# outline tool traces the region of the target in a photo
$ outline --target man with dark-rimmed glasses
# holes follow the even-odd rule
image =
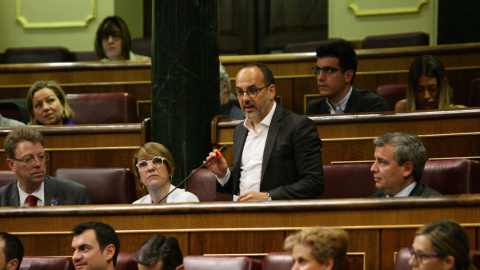
[[[36,129],[29,127],[22,127],[14,130],[9,133],[5,139],[4,146],[7,157],[6,161],[11,170],[17,174],[18,180],[0,188],[0,206],[34,206],[77,205],[92,204],[89,191],[86,187],[77,183],[71,181],[56,178],[46,175],[46,162],[49,156],[44,149],[42,134]]]
[[[333,114],[354,113],[390,111],[389,106],[385,99],[369,91],[356,88],[353,83],[358,63],[358,59],[356,53],[347,42],[341,41],[316,48],[317,60],[316,66],[312,68],[312,72],[316,77],[319,91],[321,98],[308,103],[305,114],[307,115],[324,114]]]
[[[211,152],[207,158],[210,162],[206,165],[217,177],[217,191],[233,194],[238,201],[282,200],[291,199],[310,199],[315,198],[324,192],[323,170],[320,150],[322,146],[316,127],[312,120],[284,109],[274,101],[276,90],[274,77],[270,69],[261,63],[251,63],[242,67],[236,77],[236,93],[241,107],[246,116],[246,120],[237,125],[234,132],[233,145],[233,162],[231,172],[224,157],[218,156],[216,151]]]

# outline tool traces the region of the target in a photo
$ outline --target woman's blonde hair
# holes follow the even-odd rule
[[[334,264],[333,269],[342,269],[346,256],[348,245],[348,235],[345,231],[341,229],[317,227],[305,229],[289,236],[285,239],[284,248],[287,252],[292,252],[293,248],[296,244],[303,244],[311,246],[312,256],[320,263],[325,263],[328,258],[334,258]]]
[[[438,109],[448,109],[451,107],[452,103],[451,99],[452,95],[452,89],[449,84],[446,76],[446,72],[444,67],[440,60],[435,57],[431,55],[424,55],[415,59],[411,65],[409,70],[408,79],[408,85],[406,94],[407,104],[407,110],[412,111],[416,110],[416,103],[415,94],[416,84],[418,80],[421,76],[432,77],[436,78],[438,87],[439,93]]]
[[[74,113],[72,109],[67,102],[65,93],[61,87],[60,87],[56,81],[50,80],[42,80],[34,83],[29,90],[27,94],[27,106],[30,118],[29,125],[36,125],[43,124],[36,120],[33,111],[33,96],[35,92],[44,88],[47,88],[53,91],[61,103],[64,108],[64,111],[62,117],[66,120],[70,120],[74,117]]]

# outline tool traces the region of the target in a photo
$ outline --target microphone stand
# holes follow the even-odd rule
[[[210,159],[200,166],[183,180],[171,191],[165,196],[160,200],[156,203],[159,203],[166,198],[174,191],[180,186],[187,180],[196,173],[203,167],[213,159]],[[216,151],[217,155],[221,156],[223,154],[221,154],[228,146],[229,145],[225,145]]]

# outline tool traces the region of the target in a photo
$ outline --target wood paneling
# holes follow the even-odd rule
[[[26,255],[45,256],[70,256],[71,230],[78,223],[90,221],[98,221],[110,224],[115,228],[121,239],[121,252],[136,252],[146,239],[156,233],[177,237],[185,255],[194,255],[213,254],[262,256],[269,252],[283,251],[283,242],[286,236],[297,230],[307,227],[316,226],[339,227],[347,230],[350,239],[349,252],[352,269],[393,269],[393,257],[398,248],[411,245],[415,230],[425,223],[446,218],[454,219],[466,227],[474,248],[478,247],[477,231],[480,226],[477,216],[471,214],[480,211],[480,197],[476,195],[454,195],[433,197],[379,198],[328,200],[308,200],[238,203],[237,202],[211,203],[140,205],[73,206],[25,208],[0,208],[0,230],[17,234],[26,248]]]
[[[423,139],[429,158],[467,157],[480,158],[480,109],[472,108],[463,110],[431,111],[403,113],[390,113],[348,114],[332,116],[314,116],[310,117],[316,124],[319,135],[323,142],[322,153],[323,164],[329,164],[333,162],[372,160],[374,151],[373,139],[390,132],[408,132],[418,135]],[[233,145],[233,131],[235,127],[242,120],[233,120],[221,118],[216,118],[212,123],[212,146]],[[223,154],[230,165],[231,162],[231,147]]]

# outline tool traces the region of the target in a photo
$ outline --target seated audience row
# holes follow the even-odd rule
[[[387,102],[383,98],[368,91],[357,89],[353,84],[358,63],[357,55],[347,42],[341,41],[318,47],[316,51],[317,55],[317,65],[311,69],[316,77],[321,98],[308,103],[305,114],[309,115],[322,114],[335,114],[390,111],[390,109]],[[444,66],[436,57],[429,55],[424,55],[417,58],[412,64],[409,71],[408,86],[405,99],[398,101],[395,107],[395,111],[404,111],[442,109],[465,108],[465,105],[452,105],[452,90],[449,85]]]
[[[469,238],[465,230],[456,222],[452,220],[440,220],[425,225],[417,231],[410,251],[411,255],[408,264],[414,269],[425,269],[468,270],[477,269],[471,262],[469,255]],[[278,267],[284,269],[293,269],[318,270],[322,269],[333,270],[348,269],[347,253],[349,242],[347,233],[343,229],[314,227],[304,229],[287,237],[284,244],[285,250],[290,253],[292,260],[284,260]],[[99,222],[87,222],[76,225],[73,229],[73,237],[71,245],[73,254],[71,259],[75,269],[96,269],[115,270],[120,250],[120,238],[110,225]],[[184,259],[177,239],[156,234],[149,238],[139,249],[133,259],[137,264],[138,270],[176,270],[189,269],[190,265],[188,259],[184,268]],[[23,245],[17,237],[8,233],[0,232],[0,268],[5,269],[20,269],[24,253]],[[196,269],[208,269],[197,264],[202,261],[196,260]],[[267,257],[264,262],[264,270],[267,265]],[[404,262],[398,261],[396,267]]]

